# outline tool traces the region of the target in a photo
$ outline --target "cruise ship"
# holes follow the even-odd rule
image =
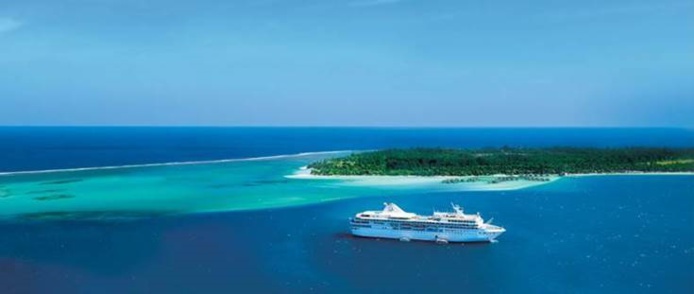
[[[398,239],[402,241],[418,240],[427,241],[434,241],[438,243],[459,242],[494,242],[497,237],[505,232],[504,228],[490,224],[490,222],[485,223],[480,214],[465,214],[462,207],[452,204],[454,212],[435,212],[430,216],[422,216],[404,211],[394,203],[384,203],[385,207],[380,211],[366,211],[356,214],[350,221],[352,234],[356,236],[378,238]]]

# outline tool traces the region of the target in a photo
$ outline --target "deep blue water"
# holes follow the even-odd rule
[[[601,147],[620,146],[694,146],[694,130],[688,129],[636,128],[632,129],[590,128],[480,128],[447,129],[443,128],[198,128],[176,127],[155,128],[139,127],[0,127],[0,171],[39,170],[66,168],[221,159],[287,154],[315,151],[369,149],[396,147],[466,147],[517,146],[531,147],[542,146],[597,146]]]
[[[556,183],[523,190],[500,192],[456,192],[401,195],[375,195],[314,205],[277,209],[144,219],[127,222],[64,221],[58,222],[0,222],[0,293],[291,293],[296,292],[339,293],[438,293],[443,291],[478,293],[694,293],[694,182],[691,176],[612,176],[608,177],[565,178]],[[260,156],[310,151],[415,146],[540,146],[563,145],[598,146],[646,145],[655,146],[694,146],[691,131],[670,129],[297,129],[87,128],[28,129],[4,128],[0,132],[3,143],[0,162],[4,170],[39,169]],[[478,211],[508,229],[497,244],[440,245],[354,238],[348,234],[347,218],[358,211],[379,208],[384,201],[394,201],[404,208],[420,213],[430,213],[433,208],[446,209],[449,202],[463,203],[467,211]]]

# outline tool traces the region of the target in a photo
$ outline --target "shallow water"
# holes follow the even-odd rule
[[[430,177],[356,177],[340,178],[326,177],[317,179],[293,176],[302,167],[312,162],[331,157],[347,155],[350,151],[297,154],[277,157],[190,164],[132,166],[117,168],[96,168],[84,170],[69,170],[57,172],[19,173],[0,175],[0,190],[2,194],[0,209],[0,217],[39,220],[72,219],[129,219],[141,217],[203,212],[244,210],[301,205],[354,197],[365,194],[390,193],[412,193],[418,191],[470,190],[491,190],[514,189],[540,184],[544,182],[515,181],[507,183],[489,184],[483,182],[447,184],[441,183],[442,179]]]

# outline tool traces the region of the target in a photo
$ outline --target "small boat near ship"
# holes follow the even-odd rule
[[[366,211],[358,213],[350,219],[351,231],[353,235],[361,237],[396,239],[403,241],[417,240],[426,241],[432,241],[437,243],[462,242],[494,242],[498,236],[505,232],[505,228],[484,221],[480,214],[465,214],[462,207],[452,204],[453,212],[435,212],[429,216],[421,216],[414,213],[406,212],[394,203],[384,203],[384,209],[380,211]]]

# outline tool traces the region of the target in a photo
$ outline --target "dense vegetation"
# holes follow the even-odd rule
[[[544,148],[505,148],[467,149],[393,149],[353,154],[345,157],[330,159],[309,164],[313,174],[324,175],[417,175],[428,176],[437,175],[466,176],[499,174],[514,175],[530,175],[576,173],[651,172],[671,172],[694,171],[694,148],[574,148],[566,147]]]

